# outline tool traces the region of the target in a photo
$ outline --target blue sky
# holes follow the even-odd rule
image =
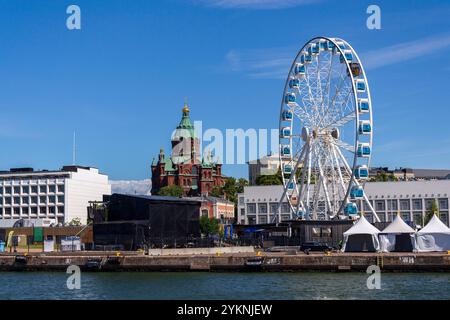
[[[203,120],[203,129],[212,128],[277,128],[280,98],[289,66],[297,51],[305,42],[317,35],[337,36],[347,40],[357,51],[365,65],[372,92],[374,120],[374,147],[373,165],[431,168],[450,168],[450,82],[450,3],[446,1],[400,1],[262,0],[172,0],[44,1],[0,0],[0,142],[2,146],[0,165],[2,169],[20,166],[53,169],[72,162],[72,132],[77,131],[77,163],[97,167],[114,179],[144,179],[150,177],[150,162],[162,146],[169,150],[170,134],[179,121],[184,97],[188,97],[192,120]],[[72,3],[81,7],[82,31],[69,31],[66,27],[66,9]],[[382,30],[366,29],[366,9],[370,3],[381,6]],[[242,165],[226,165],[224,170],[227,175],[247,176],[246,167]]]

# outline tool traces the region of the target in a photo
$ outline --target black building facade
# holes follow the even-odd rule
[[[133,250],[154,247],[169,247],[182,246],[194,238],[200,237],[199,214],[201,202],[196,200],[172,197],[152,196],[141,196],[117,194],[109,196],[104,196],[103,203],[94,203],[89,210],[89,216],[93,221],[93,227],[94,243],[96,248],[105,249],[111,248],[127,250]]]

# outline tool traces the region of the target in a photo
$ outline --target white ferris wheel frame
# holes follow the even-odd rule
[[[343,124],[351,121],[354,112],[355,130],[354,146],[343,143],[341,147],[354,154],[352,166],[347,162],[335,140],[330,145],[329,155],[333,166],[339,181],[340,186],[345,193],[339,204],[331,203],[320,159],[321,154],[316,154],[320,181],[315,181],[313,193],[317,190],[317,197],[322,186],[325,197],[324,205],[330,213],[332,207],[340,209],[330,214],[325,213],[325,219],[333,218],[342,213],[344,208],[349,201],[349,196],[352,186],[363,187],[365,182],[357,180],[355,173],[360,158],[356,152],[360,143],[360,135],[357,130],[360,123],[360,113],[358,109],[359,98],[355,80],[364,80],[366,94],[364,96],[368,103],[368,118],[371,128],[367,143],[372,151],[373,131],[372,104],[369,85],[364,68],[356,52],[350,44],[343,39],[319,36],[308,41],[298,52],[290,68],[284,87],[281,103],[279,123],[280,135],[280,145],[279,156],[283,187],[283,193],[278,203],[277,209],[273,215],[272,222],[276,222],[280,212],[280,207],[287,198],[291,212],[296,216],[302,208],[306,219],[317,218],[316,206],[318,199],[314,199],[313,213],[310,209],[311,178],[312,146],[308,131],[307,138],[296,160],[293,148],[293,140],[291,135],[289,142],[291,164],[295,163],[287,180],[283,170],[286,159],[282,154],[283,142],[286,138],[281,136],[281,130],[286,127],[283,113],[287,110],[286,94],[291,92],[289,88],[289,81],[291,81],[294,68],[298,65],[300,57],[306,54],[307,50],[314,44],[319,46],[320,41],[327,41],[332,43],[336,49],[336,53],[332,49],[330,55],[330,65],[328,74],[331,78],[333,58],[334,54],[344,57],[341,63],[345,63],[347,76],[351,82],[351,92],[349,88],[346,105],[352,91],[353,111],[325,127],[325,129],[339,122]],[[363,197],[359,200],[362,211],[365,203],[376,221],[381,221],[364,192]],[[330,110],[331,86],[328,78],[328,103],[325,107],[324,96],[321,91],[322,101],[321,105],[323,113],[326,106]],[[317,86],[322,86],[320,75],[320,64],[318,60],[320,55],[320,47],[317,55]],[[307,173],[303,165],[299,184],[297,181],[296,173],[303,159],[303,164],[307,163]],[[360,68],[360,74],[354,77],[350,64],[356,62]],[[366,165],[369,170],[372,153],[365,157]],[[293,114],[290,123],[290,131],[293,135],[293,123],[297,116]],[[310,84],[307,79],[309,100],[313,100]],[[352,57],[350,62],[345,56],[344,47],[346,52],[351,51]],[[344,180],[342,169],[349,177],[346,184]],[[289,192],[289,186],[294,184],[293,191]],[[337,97],[341,87],[339,87],[333,99]],[[297,199],[296,203],[292,200],[295,192]],[[302,201],[306,197],[306,206]],[[299,87],[297,92],[302,93]],[[345,81],[343,76],[340,81]],[[336,102],[333,100],[333,108]],[[319,124],[323,124],[323,118]],[[307,178],[305,182],[305,174],[307,174]],[[344,48],[341,48],[342,43]]]

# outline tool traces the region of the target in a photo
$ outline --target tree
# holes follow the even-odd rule
[[[169,185],[171,186],[166,186],[161,188],[158,193],[158,195],[163,196],[182,197],[183,195],[183,190],[181,186],[175,185]]]
[[[221,197],[223,196],[223,192],[222,187],[218,186],[214,186],[211,191],[210,194],[211,196],[220,198]]]
[[[398,181],[398,180],[394,175],[393,173],[388,173],[384,171],[380,171],[382,172],[379,172],[374,176],[370,178],[370,181],[377,182],[383,182],[394,181]]]
[[[76,217],[72,219],[68,224],[70,226],[81,226],[82,224],[80,218]]]
[[[206,234],[207,236],[217,234],[219,233],[219,225],[218,220],[213,218],[209,218],[208,216],[201,216],[199,221],[200,225],[200,230],[202,234]]]
[[[256,181],[256,185],[280,185],[284,183],[282,181],[281,170],[278,170],[276,174],[270,175],[261,175],[257,176]]]

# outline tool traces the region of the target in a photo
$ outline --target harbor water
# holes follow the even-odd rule
[[[287,273],[240,273],[186,272],[175,273],[169,272],[138,273],[124,272],[81,273],[80,289],[68,290],[67,281],[70,275],[62,272],[0,272],[0,299],[172,299],[337,299],[450,299],[450,273],[381,273],[381,289],[367,289],[368,273],[327,273],[323,272]]]

